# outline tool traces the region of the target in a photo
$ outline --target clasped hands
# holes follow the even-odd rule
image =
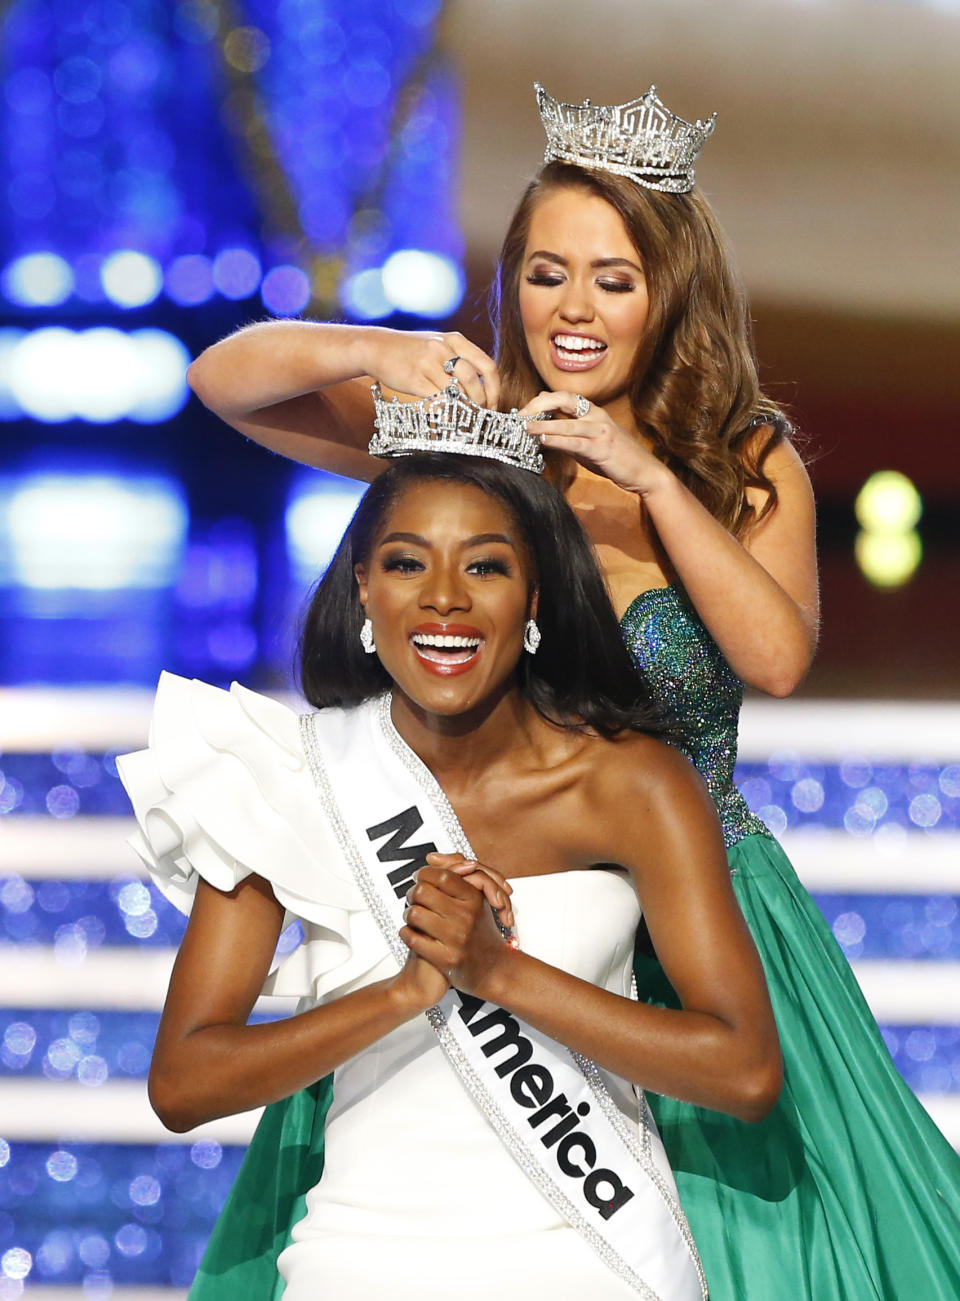
[[[510,902],[511,886],[500,873],[460,854],[428,854],[426,866],[415,873],[415,882],[407,894],[407,905],[399,935],[410,950],[410,957],[398,979],[405,992],[425,1008],[439,1002],[451,985],[483,998],[490,990],[492,980],[514,951],[505,943],[494,913],[505,928],[513,925],[513,911]]]

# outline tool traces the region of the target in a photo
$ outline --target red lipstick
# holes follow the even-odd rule
[[[444,677],[457,676],[469,670],[476,663],[483,648],[484,638],[478,629],[465,624],[429,622],[419,625],[410,632],[409,640],[419,664],[429,673]]]

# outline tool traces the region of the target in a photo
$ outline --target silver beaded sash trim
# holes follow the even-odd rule
[[[591,1059],[571,1051],[572,1056],[582,1072],[600,1108],[622,1141],[657,1189],[690,1253],[700,1284],[702,1296],[707,1299],[708,1293],[706,1279],[693,1236],[683,1211],[652,1159],[650,1129],[655,1123],[644,1092],[638,1088],[633,1088],[640,1108],[639,1123],[641,1138],[639,1142],[610,1094],[598,1067]]]
[[[639,1107],[639,1140],[611,1095],[597,1065],[586,1056],[568,1049],[569,1054],[581,1071],[599,1107],[628,1150],[658,1190],[687,1246],[698,1274],[703,1297],[707,1297],[707,1284],[696,1246],[684,1213],[662,1177],[652,1158],[650,1130],[654,1123],[645,1094],[640,1088],[635,1089]],[[380,698],[378,710],[379,725],[392,751],[414,777],[434,807],[457,852],[470,859],[476,857],[456,814],[441,786],[427,767],[402,739],[393,724],[391,714],[391,697],[389,693]],[[631,981],[631,996],[637,1001],[636,976]]]
[[[484,1081],[493,1064],[464,1012],[466,996],[453,989],[426,1015],[450,1063],[490,1126],[533,1184],[611,1269],[645,1301],[707,1296],[699,1260],[685,1220],[650,1154],[649,1128],[642,1146],[620,1113],[596,1065],[576,1054],[562,1053],[558,1045],[514,1016],[515,1028],[539,1056],[549,1081],[552,1072],[569,1115],[576,1098],[591,1097],[598,1107],[595,1121],[576,1121],[597,1145],[587,1163],[596,1176],[611,1176],[630,1200],[638,1196],[622,1224],[610,1224],[613,1202],[604,1203],[606,1232],[597,1227],[545,1166],[542,1135],[524,1141],[501,1102],[520,1102],[500,1068]],[[372,847],[350,829],[351,820],[364,827],[367,814],[386,793],[411,804],[410,777],[428,801],[427,807],[415,800],[421,828],[436,843],[442,839],[472,858],[471,846],[442,788],[398,734],[391,719],[389,695],[347,713],[330,709],[329,725],[347,747],[341,752],[335,739],[336,767],[319,735],[320,714],[308,714],[300,720],[304,750],[324,811],[377,925],[398,964],[406,960],[407,951],[397,933],[398,906]],[[646,1181],[629,1187],[615,1174],[619,1152]],[[662,1278],[655,1290],[629,1262],[634,1253],[641,1261],[652,1252],[641,1271],[651,1268]],[[582,1101],[577,1114],[586,1116],[592,1108]],[[503,1099],[496,1098],[496,1090],[508,1090]],[[601,1205],[588,1193],[589,1206]]]
[[[333,830],[345,859],[357,882],[366,903],[399,967],[405,964],[408,951],[398,934],[391,915],[378,892],[342,815],[339,804],[333,794],[319,742],[315,732],[316,713],[309,713],[299,716],[300,732],[304,750],[323,810]]]

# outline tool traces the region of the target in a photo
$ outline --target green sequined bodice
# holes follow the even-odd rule
[[[631,604],[620,621],[628,648],[665,717],[675,727],[679,746],[695,764],[706,783],[718,811],[727,848],[750,834],[769,834],[764,824],[751,812],[732,781],[737,752],[737,729],[744,688],[679,586],[674,585],[642,592]]]

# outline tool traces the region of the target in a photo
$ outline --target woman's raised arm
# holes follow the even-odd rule
[[[378,380],[386,393],[420,398],[440,390],[450,381],[443,364],[457,355],[456,377],[471,399],[492,407],[499,401],[499,379],[493,359],[459,333],[411,332],[378,327],[286,320],[262,322],[242,329],[204,351],[188,368],[188,381],[204,405],[237,430],[266,447],[292,459],[364,481],[373,480],[382,465],[365,451],[373,430],[372,380]]]
[[[378,982],[309,1012],[268,1024],[246,1025],[268,971],[283,920],[283,909],[262,877],[249,876],[228,894],[199,881],[191,917],[174,968],[155,1046],[149,1081],[149,1096],[154,1109],[167,1128],[182,1133],[205,1121],[267,1105],[305,1087],[415,1014],[396,978]],[[437,990],[447,983],[436,978]]]
[[[674,473],[600,407],[592,404],[584,418],[570,419],[578,403],[575,393],[542,393],[523,409],[526,415],[554,409],[563,417],[538,431],[542,444],[571,454],[596,473],[638,497],[637,528],[642,528],[642,509],[678,578],[733,671],[746,683],[775,696],[788,696],[803,679],[815,653],[819,621],[819,599],[815,541],[815,509],[810,481],[800,457],[789,441],[783,441],[768,454],[764,468],[778,492],[776,507],[740,542],[699,502]],[[759,512],[767,499],[761,490],[750,488],[746,496]]]
[[[149,1098],[165,1126],[180,1133],[208,1120],[260,1107],[289,1095],[310,1084],[442,998],[450,982],[428,964],[411,954],[401,972],[296,1016],[253,1026],[246,1024],[270,966],[285,913],[265,879],[251,873],[230,892],[221,892],[200,879],[187,930],[175,963],[156,1042],[149,1080]],[[505,925],[512,924],[508,885],[497,873],[481,873],[472,864],[460,870],[468,889],[498,910]]]

